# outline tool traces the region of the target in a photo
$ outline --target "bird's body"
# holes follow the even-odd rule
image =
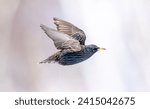
[[[46,59],[39,63],[44,63],[57,62],[62,65],[71,65],[79,63],[88,59],[89,58],[100,49],[100,48],[96,46],[97,45],[90,44],[92,45],[85,45],[85,41],[86,37],[83,31],[70,23],[60,19],[56,18],[54,18],[54,24],[56,24],[57,28],[57,30],[52,29],[42,24],[41,23],[41,28],[44,30],[48,37],[52,39],[54,42],[54,44],[59,51]],[[101,48],[102,49],[104,50],[104,48]]]
[[[94,54],[98,49],[100,48],[94,45],[85,45],[87,46],[82,46],[82,49],[80,51],[74,52],[67,50],[60,51],[51,56],[45,60],[40,63],[44,63],[47,62],[49,63],[53,61],[53,62],[57,62],[62,65],[71,65],[79,63],[86,60]],[[95,49],[92,48],[95,47]]]
[[[84,46],[80,51],[74,52],[70,52],[62,51],[62,52],[59,57],[58,62],[59,64],[64,65],[71,65],[79,63],[86,60],[92,56],[96,51],[97,53],[98,48],[96,46],[95,49],[91,48],[93,46]]]

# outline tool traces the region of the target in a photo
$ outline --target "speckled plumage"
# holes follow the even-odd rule
[[[57,30],[52,29],[42,24],[41,25],[40,27],[44,30],[48,37],[52,39],[54,42],[54,44],[59,51],[46,59],[39,63],[44,63],[57,62],[62,65],[71,65],[79,63],[88,59],[89,58],[100,49],[106,50],[104,49],[106,48],[100,48],[97,46],[92,44],[90,45],[85,45],[86,36],[85,35],[83,31],[72,24],[66,21],[56,18],[54,18],[54,24],[57,26]]]

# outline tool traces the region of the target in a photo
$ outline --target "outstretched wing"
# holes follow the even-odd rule
[[[59,31],[52,29],[42,24],[40,26],[44,31],[46,33],[48,37],[52,39],[57,49],[61,49],[62,50],[66,49],[72,51],[80,51],[81,50],[81,46],[79,42],[79,41],[76,40],[72,38],[68,35]]]
[[[68,22],[57,18],[53,18],[54,22],[54,23],[57,27],[57,30],[66,34],[73,37],[75,39],[79,41],[81,45],[84,45],[85,44],[86,36],[84,32],[82,32],[84,31],[78,28],[72,24]]]

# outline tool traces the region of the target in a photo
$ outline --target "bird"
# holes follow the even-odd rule
[[[66,21],[59,18],[54,17],[53,19],[54,23],[55,24],[57,29],[54,29],[42,24],[40,26],[41,28],[51,40],[53,40],[55,46],[58,50],[57,52],[50,56],[46,59],[40,62],[41,63],[47,63],[56,62],[61,65],[72,65],[77,64],[86,60],[89,58],[99,50],[106,50],[105,48],[99,47],[98,46],[93,44],[87,45],[85,45],[86,36],[83,30],[82,30],[71,23]]]

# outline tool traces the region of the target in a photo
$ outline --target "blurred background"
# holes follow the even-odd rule
[[[150,91],[150,19],[150,0],[0,0],[0,76],[0,91],[75,91]],[[39,64],[39,62],[45,59],[49,56],[57,51],[53,43],[40,28],[40,24],[44,24],[55,29],[53,22],[53,17],[57,17],[70,22],[84,30],[87,36],[86,44],[95,44],[101,47],[105,47],[107,50],[102,52],[98,52],[89,59],[76,65],[68,66],[62,66],[58,64]]]

